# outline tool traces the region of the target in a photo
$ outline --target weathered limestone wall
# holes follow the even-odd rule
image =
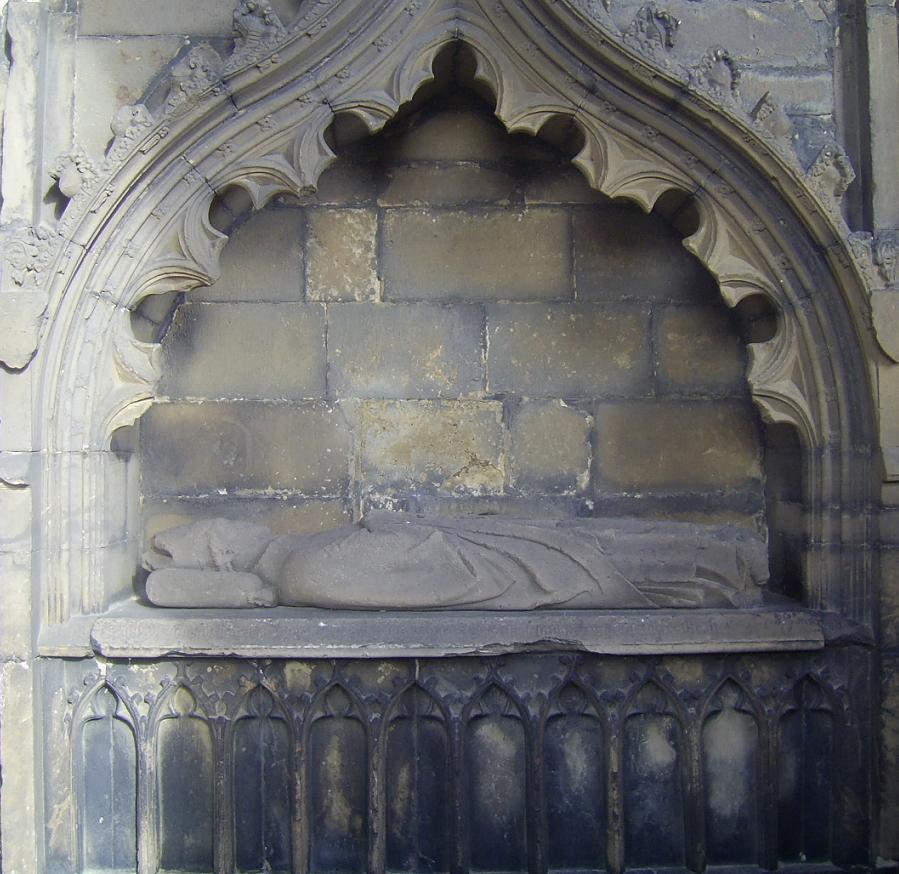
[[[745,385],[745,347],[712,278],[663,219],[594,193],[559,153],[531,136],[510,136],[473,97],[440,98],[376,138],[356,145],[321,181],[317,197],[304,204],[284,203],[253,216],[234,232],[224,254],[222,278],[209,288],[195,290],[172,313],[139,315],[146,336],[164,334],[163,401],[146,413],[140,423],[144,517],[151,532],[196,515],[253,516],[282,531],[331,526],[376,506],[449,513],[488,511],[554,515],[628,514],[742,523],[765,533],[761,426]]]

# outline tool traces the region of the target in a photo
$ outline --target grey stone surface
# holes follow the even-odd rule
[[[188,4],[171,0],[155,0],[151,2],[123,3],[118,0],[83,0],[79,8],[79,30],[82,35],[142,35],[162,33],[185,34],[200,36],[231,35],[231,4],[224,4],[217,0],[197,0]]]
[[[488,386],[491,391],[520,393],[527,396],[560,397],[590,397],[606,395],[640,395],[649,391],[651,378],[650,349],[646,339],[649,323],[649,310],[638,305],[584,305],[498,304],[489,306],[487,312],[488,354]]]
[[[160,69],[170,61],[183,45],[183,39],[177,36],[145,36],[117,38],[79,38],[75,48],[75,82],[74,131],[76,140],[93,156],[101,157],[112,138],[109,121],[117,110],[123,106],[139,102],[143,93]]]
[[[276,534],[307,533],[329,529],[351,521],[352,515],[347,501],[340,499],[313,499],[289,496],[231,497],[215,495],[200,497],[173,497],[145,498],[141,505],[141,518],[143,526],[143,543],[148,543],[151,537],[160,531],[202,519],[216,518],[241,519],[264,525]]]
[[[448,165],[419,164],[391,168],[388,172],[387,185],[378,198],[379,204],[384,207],[409,206],[448,205],[509,202],[516,189],[516,182],[508,172],[474,163]]]
[[[450,398],[476,394],[484,388],[483,335],[483,313],[480,307],[461,305],[450,308],[424,305],[354,304],[335,304],[328,307],[328,379],[330,392],[336,397],[401,398]]]

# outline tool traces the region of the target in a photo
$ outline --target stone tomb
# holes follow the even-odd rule
[[[363,4],[341,3],[378,75],[334,66],[326,101],[310,98],[304,29],[288,31],[264,5],[242,0],[235,15],[236,54],[219,69],[211,45],[196,46],[174,65],[170,89],[156,108],[128,108],[138,136],[163,119],[153,141],[132,152],[132,129],[118,116],[111,155],[166,152],[183,138],[226,137],[202,159],[189,148],[175,156],[173,194],[136,205],[158,224],[135,224],[122,257],[137,260],[109,342],[116,390],[101,391],[110,372],[98,367],[92,398],[61,388],[76,366],[51,376],[59,409],[86,403],[90,415],[60,415],[45,491],[82,505],[84,532],[49,499],[40,683],[60,693],[42,709],[44,866],[49,871],[230,872],[537,871],[778,867],[809,871],[870,864],[873,680],[869,465],[873,438],[861,356],[844,309],[855,282],[819,258],[832,216],[821,192],[837,166],[825,165],[798,198],[821,198],[814,228],[774,217],[755,201],[759,161],[783,161],[775,146],[751,159],[732,143],[755,135],[703,101],[732,106],[737,78],[722,49],[710,50],[695,75],[686,133],[668,126],[672,103],[653,80],[620,79],[641,99],[626,113],[578,83],[573,24],[546,21],[540,47],[522,35],[547,4],[520,0],[513,29],[504,4],[458,10],[449,27],[438,8],[388,3],[398,34],[368,34]],[[234,523],[280,536],[318,537],[370,519],[427,518],[436,531],[538,525],[569,532],[603,519],[651,532],[752,545],[732,559],[767,595],[687,610],[617,603],[580,609],[398,610],[354,596],[320,606],[235,610],[154,608],[149,547],[174,543],[177,525],[217,533]],[[91,346],[75,342],[85,323],[108,315],[94,307],[47,340],[89,370]],[[236,572],[228,538],[205,541],[198,571]],[[619,82],[619,59],[576,43],[594,67]],[[331,21],[308,50],[325,66],[338,62],[329,45]],[[87,426],[112,443],[96,453],[73,451]],[[231,83],[228,93],[195,79],[210,68]],[[106,214],[71,201],[69,223]],[[280,108],[249,118],[242,107],[271,99]],[[553,97],[537,94],[537,68],[553,81]],[[225,106],[235,117],[218,123],[201,108]],[[707,122],[718,146],[694,138]],[[725,142],[734,162],[716,175]]]

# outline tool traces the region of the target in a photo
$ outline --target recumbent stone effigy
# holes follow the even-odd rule
[[[492,516],[436,517],[390,512],[373,512],[356,524],[307,535],[275,535],[267,527],[249,522],[211,518],[158,533],[144,563],[150,571],[146,596],[159,607],[254,607],[279,605],[338,609],[407,610],[452,609],[517,610],[560,608],[748,607],[760,604],[768,577],[767,548],[757,535],[736,526],[596,518],[561,520]]]

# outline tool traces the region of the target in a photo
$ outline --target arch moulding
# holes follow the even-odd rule
[[[159,370],[159,346],[136,340],[129,314],[145,295],[187,290],[216,281],[221,250],[227,239],[209,220],[214,200],[237,186],[258,210],[280,193],[304,194],[336,157],[324,134],[338,113],[352,113],[375,133],[432,77],[432,61],[447,44],[464,42],[477,60],[477,78],[496,94],[496,114],[508,130],[534,134],[558,115],[578,125],[585,145],[573,160],[593,188],[651,209],[693,216],[684,243],[712,272],[729,307],[758,294],[776,308],[779,329],[769,341],[751,344],[748,378],[754,400],[766,421],[795,426],[803,443],[809,550],[805,584],[807,605],[867,623],[871,620],[871,494],[875,426],[865,361],[871,360],[870,271],[839,216],[840,156],[823,154],[807,175],[772,131],[750,118],[738,103],[735,72],[726,51],[713,48],[689,82],[634,47],[635,43],[579,12],[572,0],[320,0],[304,4],[297,20],[283,24],[262,4],[241,0],[235,13],[235,51],[224,60],[208,45],[196,45],[173,65],[170,85],[157,106],[126,106],[112,122],[116,137],[99,173],[67,205],[44,270],[50,312],[39,355],[39,444],[44,461],[38,486],[44,541],[39,570],[45,630],[81,614],[97,614],[129,590],[137,553],[122,534],[128,499],[127,467],[110,448],[113,432],[135,421],[154,399]]]

